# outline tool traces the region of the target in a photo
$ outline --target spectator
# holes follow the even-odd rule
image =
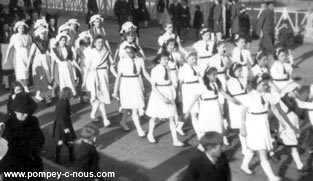
[[[88,24],[88,28],[90,28],[90,24],[89,23],[90,19],[93,15],[98,14],[98,9],[97,0],[88,0],[87,7],[88,8],[86,18],[86,24]]]
[[[181,39],[182,39],[183,42],[185,38],[185,37],[189,30],[191,26],[190,25],[191,16],[190,15],[190,11],[188,5],[187,0],[182,0],[182,6],[181,15],[180,15],[182,31],[183,31]]]
[[[40,17],[41,12],[42,0],[33,0],[33,11],[37,12]]]
[[[175,33],[176,31],[176,33],[180,38],[181,34],[181,20],[180,16],[182,12],[182,6],[177,0],[173,0],[173,3],[170,5],[169,12],[173,25],[174,28],[173,32]]]
[[[258,20],[258,27],[257,32],[259,33],[260,41],[259,45],[259,49],[265,52],[266,53],[273,54],[275,38],[275,31],[274,12],[274,6],[272,2],[267,2],[267,6],[268,8],[262,11]]]
[[[146,0],[137,0],[139,1],[138,4],[139,6],[138,19],[140,23],[143,23],[143,27],[147,27],[148,25],[148,21],[150,21],[150,15],[146,5]]]
[[[196,36],[195,41],[198,41],[199,39],[199,37],[200,31],[203,26],[204,21],[203,14],[201,11],[200,6],[198,5],[196,5],[196,10],[194,14],[193,27],[194,28],[196,32]]]
[[[233,0],[227,0],[227,3],[226,1],[224,6],[225,8],[225,22],[226,20],[225,24],[226,28],[225,26],[226,31],[225,38],[231,38],[231,29],[232,23],[231,16],[233,4],[232,3]]]
[[[169,0],[158,0],[157,8],[159,24],[160,26],[160,31],[162,31],[165,26],[165,25],[168,21],[169,17],[168,11],[169,7]]]
[[[76,138],[75,132],[73,126],[71,118],[71,114],[70,99],[71,99],[73,95],[72,90],[68,87],[64,87],[61,91],[60,98],[57,103],[56,106],[56,111],[55,109],[56,116],[54,124],[53,135],[58,141],[56,149],[56,160],[55,158],[56,163],[60,163],[60,155],[61,149],[64,143],[68,148],[69,150],[69,159],[72,163],[74,160],[74,152],[73,142]]]
[[[8,171],[19,172],[25,172],[26,174],[29,172],[43,172],[43,165],[40,153],[45,142],[45,138],[39,126],[39,122],[37,118],[32,115],[37,108],[37,104],[33,101],[29,94],[23,93],[17,93],[15,99],[11,102],[10,108],[15,112],[15,116],[10,117],[6,123],[6,127],[3,136],[3,138],[7,140],[8,144],[8,151],[4,158],[1,160],[0,169],[1,173]],[[24,181],[26,178],[13,178],[15,179],[4,178],[4,180]],[[44,178],[32,178],[31,181],[42,181]]]
[[[222,1],[220,0],[215,0],[215,4],[213,18],[214,23],[213,26],[214,29],[213,29],[216,36],[216,40],[218,41],[222,40],[223,23],[223,8]]]
[[[234,0],[233,3],[231,10],[231,14],[232,28],[232,38],[235,39],[236,39],[240,31],[239,21],[239,17],[241,8],[241,4],[238,3],[238,0]]]
[[[246,46],[247,49],[249,49],[252,39],[251,40],[250,25],[250,20],[249,16],[246,11],[246,9],[243,5],[241,12],[240,10],[240,14],[238,18],[239,18],[239,36],[241,36],[245,38]]]
[[[95,144],[96,138],[99,134],[99,133],[98,129],[92,126],[88,126],[84,128],[83,128],[81,132],[82,142],[78,149],[78,153],[76,167],[78,171],[93,173],[95,176],[100,170],[99,163],[100,159],[99,154],[96,149]],[[90,177],[84,177],[86,178],[81,178],[82,181],[101,181],[104,179],[99,177],[97,178],[93,177],[93,179],[88,178]]]
[[[131,9],[128,3],[124,0],[117,0],[114,6],[114,11],[116,18],[117,16],[119,27],[120,27],[119,31],[124,23],[128,21],[132,21],[132,14]]]
[[[14,112],[11,108],[10,105],[11,107],[12,102],[15,98],[18,93],[24,92],[24,88],[23,88],[22,84],[16,81],[17,82],[13,82],[11,86],[10,94],[8,99],[7,108],[7,115],[12,117],[14,116]]]
[[[56,37],[58,33],[58,28],[57,23],[58,17],[55,15],[47,14],[46,17],[46,19],[49,25],[48,26],[49,31],[48,33],[49,39],[56,38]]]
[[[215,181],[231,181],[231,174],[229,165],[227,157],[223,151],[223,136],[216,132],[207,132],[200,140],[201,145],[205,148],[205,152],[195,158],[191,160],[189,165],[182,180],[185,181],[208,181],[206,180]]]

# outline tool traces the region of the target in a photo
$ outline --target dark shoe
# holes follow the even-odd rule
[[[71,163],[75,161],[74,153],[74,149],[73,145],[69,145],[69,160]]]
[[[55,162],[58,164],[60,164],[60,154],[62,146],[63,145],[57,145],[56,150],[56,155]]]

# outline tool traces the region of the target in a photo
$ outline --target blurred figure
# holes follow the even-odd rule
[[[169,13],[173,24],[174,30],[172,31],[180,37],[181,35],[181,18],[180,18],[182,11],[182,7],[181,3],[178,3],[178,0],[173,0],[173,2],[170,6],[169,9]]]
[[[88,0],[87,7],[88,8],[86,18],[86,24],[88,24],[88,28],[90,28],[90,24],[89,23],[90,19],[93,15],[98,14],[98,9],[97,0]]]
[[[204,19],[203,14],[201,10],[199,5],[196,5],[196,10],[194,14],[193,28],[195,29],[196,35],[195,41],[198,41],[199,39],[200,31],[204,24]]]

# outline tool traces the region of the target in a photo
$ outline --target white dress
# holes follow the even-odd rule
[[[248,64],[253,65],[253,62],[250,51],[245,49],[240,50],[238,47],[236,47],[233,49],[232,56],[232,62],[235,62],[241,64],[243,66],[242,73],[243,77],[247,80],[248,79],[248,75],[249,71],[248,68]]]
[[[247,134],[246,139],[248,148],[255,151],[262,150],[272,150],[273,148],[269,125],[268,116],[269,105],[271,104],[275,105],[275,104],[279,103],[279,97],[275,97],[268,93],[266,94],[262,94],[255,90],[252,90],[248,95],[248,101],[243,104],[248,108],[248,112],[246,116],[246,130]]]
[[[141,67],[144,66],[144,61],[142,58],[136,57],[134,60],[128,57],[124,57],[126,58],[121,59],[118,64],[118,72],[122,74],[121,79],[119,91],[120,91],[120,108],[123,109],[143,109],[145,105],[144,102],[144,95],[140,77]],[[136,68],[133,67],[135,66]]]
[[[43,92],[47,92],[48,90],[48,86],[51,81],[51,72],[50,67],[51,69],[51,63],[50,56],[48,52],[48,50],[44,53],[41,52],[37,46],[36,47],[35,54],[32,66],[32,69],[33,79],[36,90]]]
[[[229,61],[228,57],[219,55],[220,54],[215,54],[214,56],[210,58],[209,63],[209,67],[215,67],[217,69],[218,73],[217,78],[221,81],[223,90],[226,90],[226,70],[228,63],[229,65]]]
[[[197,90],[199,94],[197,95],[201,95],[200,98],[199,103],[200,101],[198,120],[198,128],[201,133],[203,133],[211,131],[215,131],[219,133],[223,133],[223,122],[222,111],[220,105],[220,103],[218,97],[218,93],[215,92],[219,89],[216,83],[211,84],[212,90],[206,89],[208,88],[204,85],[202,83],[199,90]],[[216,91],[214,91],[214,86],[216,87]]]
[[[6,62],[14,62],[14,65],[16,80],[25,80],[29,78],[29,70],[27,69],[28,59],[31,44],[32,44],[31,36],[27,34],[19,35],[21,34],[15,34],[11,36],[9,47],[13,45],[14,49],[8,49],[7,56],[9,60],[6,60]],[[12,51],[15,50],[15,52]]]
[[[177,111],[175,103],[176,93],[175,88],[172,83],[169,71],[164,66],[159,64],[152,69],[151,74],[151,79],[154,84],[156,84],[156,88],[159,90],[161,94],[171,101],[173,101],[169,104],[167,104],[153,91],[152,91],[150,96],[147,108],[146,113],[149,117],[160,118],[167,118],[174,117],[177,113]],[[167,70],[169,76],[169,80],[165,80],[165,75]]]
[[[197,92],[194,90],[199,90],[200,83],[199,68],[195,66],[191,67],[190,65],[186,63],[179,69],[179,80],[182,84],[181,89],[182,93],[183,113],[187,113],[189,107],[192,102],[197,95]],[[191,111],[191,113],[198,113],[199,109],[199,101],[197,101],[193,107]]]
[[[75,77],[74,72],[75,70],[73,64],[72,66],[73,57],[71,57],[71,49],[66,47],[60,48],[61,47],[57,47],[53,49],[51,54],[53,61],[55,61],[58,65],[59,85],[61,91],[64,87],[68,87],[71,88],[72,91],[74,96],[77,94],[76,89]]]
[[[231,96],[241,102],[246,102],[248,98],[247,91],[247,84],[245,80],[239,79],[232,77],[227,81],[227,89]],[[242,115],[243,107],[235,104],[229,101],[228,103],[229,109],[229,111],[230,125],[232,129],[239,129],[241,128],[241,124],[243,119]]]
[[[111,103],[110,98],[109,85],[109,81],[108,74],[109,66],[108,62],[109,60],[108,56],[110,56],[109,51],[103,50],[99,52],[99,51],[94,48],[88,52],[88,55],[86,63],[87,70],[86,75],[86,82],[87,90],[89,90],[91,94],[91,96],[95,96],[96,100],[102,103],[109,104]]]
[[[285,88],[291,81],[292,83],[292,81],[291,77],[293,68],[292,67],[289,63],[282,63],[278,61],[275,61],[272,66],[270,70],[270,73],[272,77],[273,81],[274,84],[281,90]]]
[[[212,41],[206,42],[202,40],[200,40],[193,44],[193,47],[197,53],[198,57],[198,67],[199,67],[201,72],[204,72],[207,67],[209,64],[210,57],[213,55],[214,46],[214,42]]]
[[[177,63],[180,62],[181,62],[182,57],[180,53],[175,51],[170,54],[170,61],[168,62],[168,66],[170,70],[170,74],[172,82],[173,83],[175,87],[177,87],[178,79],[178,68]]]
[[[91,48],[89,47],[84,47],[82,46],[76,49],[76,55],[78,56],[79,60],[79,65],[81,69],[81,76],[83,80],[81,81],[83,82],[87,81],[83,79],[87,78],[85,77],[85,73],[87,72],[87,66],[86,68],[87,62],[88,59],[86,57],[90,54],[88,54]],[[87,91],[86,86],[82,87],[83,92],[84,91]]]

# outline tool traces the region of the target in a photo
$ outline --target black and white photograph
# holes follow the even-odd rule
[[[313,0],[0,0],[0,181],[313,181]]]

